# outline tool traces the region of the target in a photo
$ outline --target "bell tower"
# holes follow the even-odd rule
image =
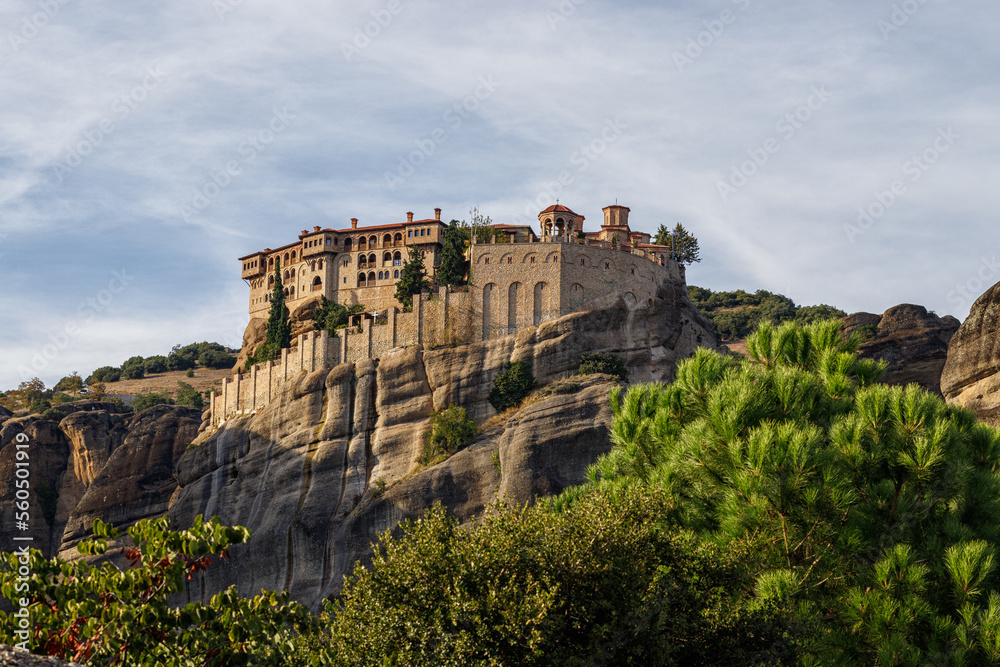
[[[556,204],[545,209],[538,215],[542,239],[556,236],[564,238],[575,238],[577,232],[582,232],[584,216],[577,214],[567,207],[560,204]]]

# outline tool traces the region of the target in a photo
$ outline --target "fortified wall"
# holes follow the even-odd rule
[[[247,372],[224,381],[220,393],[210,396],[211,423],[217,426],[232,416],[252,414],[269,403],[291,377],[347,363],[377,358],[392,349],[419,344],[432,347],[501,338],[571,313],[608,307],[621,296],[630,309],[650,307],[660,285],[667,281],[684,284],[683,268],[670,258],[668,247],[649,243],[649,235],[629,230],[627,207],[607,206],[601,232],[583,233],[583,217],[558,204],[539,213],[541,236],[536,236],[532,230],[498,225],[485,243],[473,238],[466,252],[469,265],[468,285],[459,288],[439,287],[414,296],[412,308],[402,310],[394,299],[365,303],[368,312],[353,315],[349,326],[331,335],[325,331],[302,334],[294,347],[282,350],[280,359],[257,364]],[[367,250],[355,250],[351,237],[344,238],[344,252],[332,256],[334,266],[358,264]],[[342,303],[350,304],[369,289],[358,275],[355,286],[344,291]],[[256,276],[251,287],[251,314],[260,306]],[[244,261],[244,273],[257,270],[253,259],[249,255]],[[340,243],[316,242],[316,246],[326,248]],[[326,284],[337,284],[335,273]],[[259,263],[274,265],[262,256]],[[438,242],[437,229],[432,240]]]

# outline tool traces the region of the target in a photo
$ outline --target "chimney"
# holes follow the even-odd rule
[[[407,221],[408,223],[412,223],[414,214],[413,212],[407,212]]]
[[[435,215],[435,220],[440,221],[441,219],[441,208],[436,208],[434,209]]]
[[[314,232],[318,232],[322,229],[321,228],[320,226],[314,226]]]
[[[302,230],[300,236],[305,236],[309,233],[308,232],[307,230]]]
[[[352,218],[351,221],[352,225],[351,227],[352,229],[356,229],[357,228],[358,220],[357,218]]]
[[[265,248],[264,251],[264,253],[268,253],[272,252],[272,249],[268,248]]]

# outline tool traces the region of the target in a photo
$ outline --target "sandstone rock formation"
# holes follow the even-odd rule
[[[941,390],[948,401],[974,410],[980,418],[995,425],[1000,425],[1000,282],[981,295],[973,305],[968,316],[951,340],[941,379]]]
[[[948,353],[948,343],[959,327],[959,321],[952,316],[938,317],[919,305],[902,304],[886,310],[882,315],[867,313],[856,313],[845,318],[845,331],[849,333],[864,328],[875,336],[862,344],[859,352],[861,357],[885,359],[889,365],[881,381],[891,384],[903,385],[915,382],[928,391],[940,394],[941,373]]]

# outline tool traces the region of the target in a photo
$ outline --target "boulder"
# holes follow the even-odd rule
[[[941,379],[941,390],[947,401],[974,410],[980,418],[995,425],[1000,425],[1000,282],[981,295],[973,305],[968,316],[951,340]]]
[[[940,395],[941,372],[945,364],[949,342],[959,326],[958,320],[950,316],[940,317],[929,312],[922,305],[902,304],[889,309],[881,315],[866,313],[856,313],[845,318],[845,332],[849,333],[860,330],[870,336],[859,348],[860,357],[885,360],[889,364],[881,380],[888,384],[903,385],[915,382],[928,391]]]
[[[78,663],[68,663],[49,656],[40,656],[25,652],[8,645],[0,644],[0,667],[84,667]]]

